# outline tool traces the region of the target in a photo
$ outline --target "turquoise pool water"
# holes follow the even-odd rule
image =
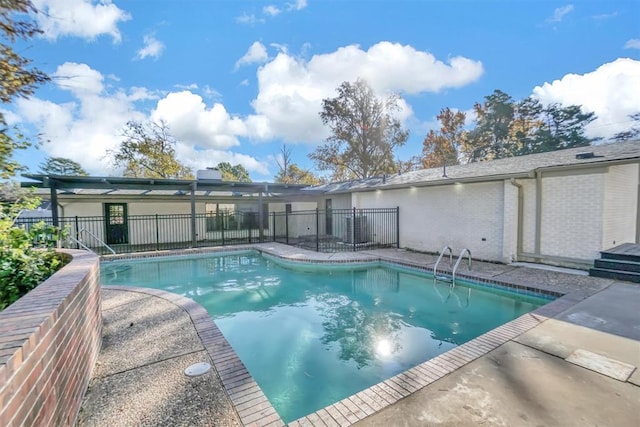
[[[255,252],[244,252],[221,256],[168,257],[109,262],[101,265],[102,284],[130,285],[162,289],[189,297],[204,306],[285,422],[289,422],[355,393],[455,347],[544,304],[549,300],[486,289],[460,281],[451,293],[448,284],[435,285],[429,276],[384,265],[372,267],[339,265],[301,266],[282,265]]]

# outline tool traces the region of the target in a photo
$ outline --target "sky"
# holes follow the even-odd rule
[[[177,159],[196,170],[226,162],[244,165],[254,181],[272,181],[278,170],[277,159],[284,143],[291,151],[293,163],[318,173],[308,156],[330,135],[319,118],[322,99],[336,97],[336,89],[342,82],[365,78],[381,99],[394,92],[402,96],[398,117],[411,134],[406,144],[395,153],[400,161],[421,153],[425,133],[438,127],[436,116],[443,107],[471,113],[474,104],[499,88],[518,101],[532,95],[544,103],[577,104],[599,117],[587,127],[587,135],[606,139],[632,125],[628,115],[640,111],[640,2],[633,0],[538,1],[424,0],[290,0],[286,1],[182,0],[31,0],[41,13],[35,15],[44,33],[17,46],[17,50],[53,78],[51,82],[39,88],[32,97],[0,106],[9,123],[43,140],[38,149],[21,150],[15,157],[35,174],[46,157],[67,157],[80,163],[93,176],[120,175],[109,161],[108,151],[117,150],[127,121],[165,121],[176,140]]]

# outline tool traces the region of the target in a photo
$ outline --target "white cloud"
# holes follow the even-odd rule
[[[236,69],[241,66],[250,64],[255,63],[262,63],[268,60],[268,54],[265,46],[261,42],[256,41],[251,45],[246,53],[236,62],[235,67]]]
[[[168,125],[172,134],[179,140],[193,147],[208,148],[219,150],[224,150],[241,144],[236,137],[247,135],[246,126],[241,118],[231,116],[222,104],[216,103],[209,109],[201,97],[189,91],[171,93],[159,101],[151,116],[154,121],[164,120]]]
[[[103,84],[104,76],[85,64],[64,63],[53,74],[54,80],[59,88],[72,94],[74,100],[58,104],[35,97],[16,100],[16,110],[9,115],[14,123],[22,122],[33,124],[46,142],[41,146],[49,156],[70,158],[82,164],[90,173],[100,175],[112,173],[106,156],[108,150],[116,150],[122,140],[121,131],[129,120],[141,121],[166,119],[171,132],[180,142],[176,148],[178,159],[191,167],[211,166],[211,162],[216,160],[242,164],[251,172],[267,174],[266,164],[248,155],[228,151],[239,144],[237,137],[248,133],[242,120],[227,113],[223,105],[218,103],[209,108],[205,105],[200,96],[187,91],[170,93],[158,101],[151,116],[143,112],[138,103],[144,101],[154,101],[158,99],[157,95],[145,88],[138,87],[110,90]]]
[[[103,83],[104,77],[98,71],[91,69],[88,65],[70,62],[67,62],[58,67],[52,75],[53,79],[60,88],[71,92],[79,98],[89,95],[96,95],[100,93],[105,89]]]
[[[445,88],[461,87],[478,79],[484,73],[481,62],[461,57],[453,57],[446,63],[438,60],[432,55],[409,46],[385,42],[380,42],[365,51],[354,45],[341,48],[333,53],[314,55],[308,62],[282,52],[258,70],[259,94],[251,104],[261,119],[251,118],[250,132],[260,128],[259,136],[274,135],[293,142],[316,142],[326,134],[318,116],[322,99],[335,96],[335,90],[343,81],[354,81],[360,77],[366,79],[378,95],[385,96],[389,91],[413,94],[439,91]],[[406,117],[411,114],[411,107],[404,102],[401,117]]]
[[[240,164],[246,168],[251,173],[256,173],[262,175],[270,175],[268,165],[266,161],[260,161],[249,155],[229,151],[212,149],[199,150],[195,150],[190,146],[179,141],[176,146],[176,156],[189,165],[195,170],[204,169],[208,167],[214,167],[223,162],[228,162],[233,165]]]
[[[143,37],[144,46],[137,52],[136,57],[138,59],[143,59],[149,57],[156,59],[160,57],[165,47],[163,43],[156,39],[154,35],[150,34]]]
[[[640,49],[640,39],[631,39],[627,41],[624,46],[625,49]]]
[[[275,16],[281,13],[281,11],[277,6],[273,5],[270,5],[263,7],[263,13],[266,15],[271,16]]]
[[[236,16],[236,21],[241,24],[254,25],[258,23],[263,23],[266,21],[262,18],[256,17],[256,15],[255,14],[251,14],[243,13],[243,14],[237,17]]]
[[[201,167],[228,161],[240,163],[249,170],[262,174],[267,172],[266,164],[246,154],[238,153],[242,140],[265,140],[280,139],[284,141],[318,143],[328,134],[319,117],[322,99],[336,96],[336,89],[343,81],[354,81],[359,77],[366,78],[379,97],[394,92],[414,94],[464,86],[478,79],[484,71],[480,62],[461,57],[450,58],[447,62],[439,61],[430,54],[404,45],[381,42],[364,51],[357,46],[348,46],[331,53],[312,56],[308,61],[282,51],[257,70],[258,92],[252,103],[254,110],[252,114],[241,116],[228,112],[222,102],[205,102],[207,93],[218,94],[213,89],[189,85],[184,88],[161,96],[142,87],[117,88],[117,79],[109,77],[107,85],[103,75],[85,64],[67,63],[60,66],[53,75],[58,87],[71,93],[72,101],[58,104],[33,98],[19,101],[16,113],[36,127],[50,143],[43,145],[48,155],[66,157],[79,161],[91,174],[108,172],[105,156],[107,150],[116,149],[121,141],[120,133],[127,121],[165,120],[171,132],[179,142],[178,159],[190,166]],[[406,120],[412,115],[412,106],[402,99],[398,118]]]
[[[307,7],[307,0],[296,0],[295,2],[287,4],[287,10],[291,11],[294,10],[301,10]]]
[[[92,40],[103,34],[110,35],[114,42],[121,42],[121,35],[117,25],[132,18],[129,14],[115,5],[109,0],[102,0],[98,2],[91,0],[33,0],[33,4],[39,12],[35,16],[45,38],[53,40],[63,36],[75,36]]]
[[[618,132],[628,129],[629,123],[628,115],[640,111],[640,99],[637,95],[640,91],[640,62],[623,57],[612,62],[604,64],[592,72],[581,75],[575,74],[568,74],[558,80],[534,88],[533,95],[544,103],[559,103],[566,106],[571,105],[581,105],[585,111],[593,111],[598,118],[589,125],[586,130],[588,136],[607,138]]]
[[[553,15],[548,18],[547,17],[547,22],[551,22],[552,23],[557,22],[561,22],[567,14],[571,13],[574,9],[574,6],[571,4],[561,7],[555,9]]]

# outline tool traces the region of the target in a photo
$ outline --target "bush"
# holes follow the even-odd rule
[[[3,203],[0,212],[0,312],[46,279],[66,263],[66,258],[61,254],[55,253],[54,246],[56,241],[60,234],[57,228],[47,225],[43,222],[35,225],[28,229],[15,226],[14,219],[21,208],[29,208],[34,205],[35,199],[30,198],[26,200],[14,200],[10,203]]]

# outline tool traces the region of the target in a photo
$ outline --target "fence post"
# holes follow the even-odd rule
[[[220,227],[221,231],[222,245],[223,247],[225,244],[225,233],[224,235],[225,227],[225,216],[224,211],[221,216]],[[219,213],[217,210],[217,215],[219,215]]]
[[[400,248],[399,234],[400,234],[399,217],[399,206],[397,206],[396,209],[396,213],[395,217],[396,223],[396,247],[399,248]]]
[[[275,243],[276,239],[276,212],[274,211],[271,213],[273,214],[272,227],[272,239]]]
[[[155,222],[156,234],[156,249],[158,252],[159,248],[159,221],[158,214],[155,214]]]
[[[320,209],[316,208],[316,252],[319,252],[319,210]]]
[[[78,216],[75,216],[75,222],[76,240],[79,240],[80,237],[79,222]],[[76,243],[76,249],[80,249],[80,247],[78,243]]]
[[[289,244],[289,214],[285,209],[285,240],[286,244]]]
[[[357,251],[356,250],[356,209],[357,208],[353,207],[352,227],[352,236],[353,248],[353,252]]]

